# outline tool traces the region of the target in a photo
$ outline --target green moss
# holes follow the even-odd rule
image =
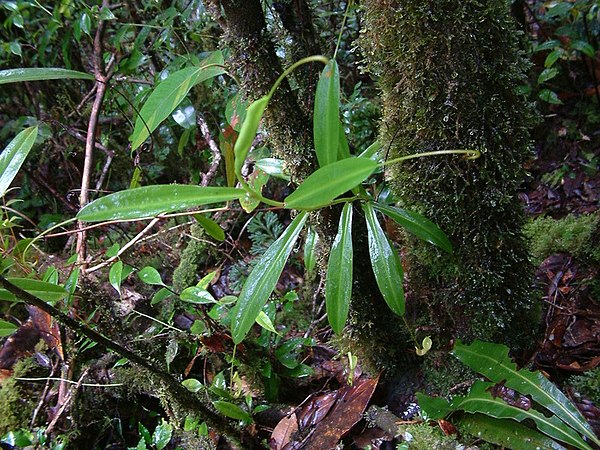
[[[569,378],[569,383],[574,387],[576,391],[588,398],[596,405],[600,405],[600,368],[597,368],[579,375]]]
[[[435,426],[431,426],[426,423],[407,426],[403,434],[404,442],[397,446],[397,450],[403,450],[407,448],[411,450],[455,450],[460,447],[460,443],[451,436],[445,436],[439,427]]]
[[[173,286],[178,293],[188,287],[196,284],[199,279],[200,269],[205,265],[212,255],[207,244],[204,240],[207,239],[204,231],[200,225],[194,224],[191,228],[190,233],[192,237],[183,251],[181,255],[180,263],[173,273]]]
[[[410,311],[407,315],[415,327],[423,326],[444,348],[451,338],[492,340],[505,343],[515,350],[530,346],[538,317],[532,288],[533,270],[521,230],[524,218],[515,192],[523,177],[522,163],[530,154],[529,129],[535,120],[528,102],[515,89],[522,82],[528,63],[519,49],[519,37],[509,15],[509,4],[506,0],[413,2],[407,0],[365,1],[365,31],[361,43],[371,73],[378,76],[384,105],[379,141],[389,150],[389,158],[428,151],[455,149],[478,149],[482,158],[467,161],[457,156],[421,158],[393,166],[388,174],[391,187],[404,206],[428,216],[446,232],[454,246],[454,256],[438,253],[427,244],[409,238],[406,261]]]
[[[548,217],[539,217],[526,224],[524,231],[529,240],[531,252],[537,263],[555,253],[568,253],[580,259],[600,263],[600,242],[594,242],[594,238],[600,234],[600,213],[578,216],[570,215],[558,220]]]
[[[13,376],[3,381],[0,386],[0,412],[0,436],[10,431],[14,431],[22,428],[28,429],[32,413],[36,403],[34,396],[22,383],[14,379],[16,378],[26,376],[35,365],[32,359],[28,358],[15,363]]]

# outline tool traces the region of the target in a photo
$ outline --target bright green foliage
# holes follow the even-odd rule
[[[214,203],[218,203],[241,198],[245,193],[242,189],[219,187],[208,187],[188,185],[173,185],[159,185],[142,187],[119,192],[102,197],[87,205],[77,214],[77,218],[83,221],[94,222],[110,220],[127,220],[154,216],[163,213]]]
[[[585,419],[578,410],[559,389],[539,372],[532,372],[525,369],[517,370],[516,364],[509,358],[507,346],[477,341],[470,345],[463,345],[459,340],[452,353],[465,364],[489,379],[491,383],[476,381],[472,387],[468,396],[454,398],[450,403],[443,399],[418,394],[419,403],[430,419],[442,418],[457,410],[461,410],[471,413],[482,413],[498,419],[512,419],[520,422],[528,418],[535,423],[539,431],[555,439],[585,450],[592,448],[579,436],[582,435],[596,443],[600,442]],[[518,401],[513,393],[509,403],[501,394],[496,395],[492,389],[495,383],[499,383],[519,394],[530,397],[523,403]],[[552,412],[552,416],[548,416],[533,408],[532,401]]]
[[[14,285],[47,302],[53,304],[65,298],[69,293],[61,286],[33,279],[17,278],[8,277],[7,280]],[[0,289],[0,300],[15,302],[18,300],[13,294],[4,289]]]
[[[315,105],[313,118],[314,142],[316,155],[320,167],[324,167],[329,164],[335,162],[338,158],[338,146],[341,127],[339,117],[340,93],[340,84],[338,68],[335,60],[330,60],[323,70],[317,85],[317,91],[315,97]]]
[[[223,54],[218,50],[202,61],[199,67],[191,67],[175,72],[159,83],[143,106],[136,121],[134,130],[131,136],[132,150],[137,149],[156,128],[169,116],[188,94],[193,87],[199,83],[224,73],[223,64]]]
[[[29,127],[18,134],[0,154],[0,198],[4,196],[8,188],[17,174],[34,143],[38,134],[38,127]]]
[[[342,211],[337,234],[331,248],[327,269],[326,288],[325,292],[327,316],[330,324],[335,333],[341,334],[347,319],[352,296],[353,266],[352,227],[352,203],[346,203]]]
[[[95,79],[92,74],[59,68],[20,68],[16,69],[0,70],[0,84],[12,83],[30,81],[41,81],[61,79],[80,79],[93,80]]]

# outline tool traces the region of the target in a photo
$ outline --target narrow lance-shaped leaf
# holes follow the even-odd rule
[[[238,137],[235,143],[234,149],[235,159],[234,166],[236,176],[241,179],[241,170],[256,135],[259,125],[269,100],[269,96],[265,96],[253,102],[248,108],[245,119],[243,123]]]
[[[310,227],[307,231],[305,239],[304,252],[304,262],[307,273],[312,273],[316,266],[316,247],[319,241],[319,235],[313,227]]]
[[[470,345],[465,345],[458,341],[451,353],[472,369],[480,373],[495,383],[499,383],[503,381],[506,386],[524,395],[530,395],[532,399],[555,414],[559,418],[571,427],[587,437],[595,443],[600,445],[600,441],[595,435],[587,421],[578,410],[559,389],[538,371],[534,372],[525,369],[517,370],[516,364],[509,357],[509,349],[505,345],[488,343],[476,340]]]
[[[40,81],[60,79],[80,79],[95,80],[94,75],[87,73],[61,68],[17,68],[0,71],[0,85],[8,83],[31,81]]]
[[[310,210],[317,209],[327,205],[337,197],[361,184],[378,166],[377,162],[367,158],[349,158],[332,163],[319,169],[306,178],[302,184],[291,194],[285,200],[285,204],[287,208],[295,209]]]
[[[330,60],[323,70],[318,82],[315,96],[314,115],[314,144],[318,162],[320,167],[324,167],[327,165],[336,161],[338,155],[339,133],[340,124],[339,119],[340,85],[338,68],[335,60]]]
[[[339,224],[338,231],[332,246],[328,263],[325,295],[326,293],[326,308],[328,320],[332,328],[336,334],[341,334],[347,319],[352,292],[353,268],[352,223],[352,203],[346,203],[341,214]]]
[[[231,322],[233,342],[238,345],[244,338],[254,323],[259,313],[265,305],[279,278],[287,260],[306,221],[307,213],[302,211],[292,222],[284,232],[266,251],[260,258],[245,282],[237,302],[232,310],[232,318]]]
[[[51,304],[53,304],[67,297],[68,292],[61,286],[37,280],[21,278],[7,278],[7,281],[37,297]],[[0,300],[13,301],[21,301],[15,295],[4,289],[0,289]]]
[[[181,210],[208,204],[228,201],[241,198],[245,193],[242,189],[219,187],[206,187],[200,186],[171,184],[173,185],[161,185],[149,186],[117,192],[93,201],[80,210],[76,217],[82,221],[93,222],[111,220],[128,220],[154,216],[158,214]]]
[[[135,123],[134,130],[130,138],[132,145],[132,151],[139,147],[148,137],[175,109],[188,94],[191,89],[199,83],[224,73],[223,64],[223,56],[220,51],[216,51],[202,61],[199,67],[190,67],[182,69],[171,74],[156,86],[141,109]]]
[[[532,408],[528,409],[524,409],[509,405],[500,397],[493,397],[489,391],[495,384],[480,381],[476,381],[473,385],[468,395],[464,397],[455,397],[449,406],[450,411],[461,410],[472,413],[482,413],[500,419],[511,419],[521,422],[527,419],[534,421],[539,431],[553,438],[571,445],[583,450],[591,450],[591,447],[571,428],[555,416],[547,417],[540,412]],[[425,405],[427,396],[421,394],[417,396],[420,406]]]
[[[419,214],[399,208],[387,206],[382,204],[374,203],[374,207],[403,227],[408,231],[423,240],[435,245],[448,253],[452,253],[452,245],[443,231],[435,224],[423,216]]]
[[[384,233],[377,219],[375,211],[370,203],[363,204],[366,219],[368,232],[369,252],[372,265],[377,284],[387,304],[393,312],[399,315],[404,315],[405,305],[403,282],[403,271],[399,255],[390,242]]]
[[[33,126],[21,131],[8,145],[0,155],[0,197],[4,196],[8,188],[16,176],[24,161],[35,142],[38,132],[37,126]]]

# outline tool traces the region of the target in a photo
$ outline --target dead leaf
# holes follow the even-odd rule
[[[325,450],[334,448],[342,437],[347,434],[356,423],[360,421],[377,385],[379,377],[372,379],[365,378],[357,381],[353,386],[347,386],[341,389],[341,395],[339,395],[335,404],[326,418],[319,423],[316,427],[313,434],[303,448]]]
[[[292,415],[282,418],[273,431],[269,443],[271,450],[282,450],[290,442],[291,438],[298,430],[298,421],[295,413],[290,414]]]
[[[55,319],[46,312],[32,305],[28,305],[27,308],[34,326],[39,331],[42,338],[51,350],[52,350],[59,356],[61,360],[64,360],[64,356],[63,351],[58,323]]]

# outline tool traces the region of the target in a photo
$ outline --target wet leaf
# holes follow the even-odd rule
[[[360,421],[378,383],[378,378],[374,379],[364,379],[356,381],[354,386],[343,388],[334,405],[329,413],[316,427],[311,437],[308,441],[305,448],[316,449],[328,449],[335,448],[341,438],[349,432],[355,424]]]
[[[167,422],[163,419],[161,423],[156,428],[153,434],[152,438],[152,442],[157,450],[163,450],[171,440],[172,432],[172,426]]]
[[[63,360],[64,358],[63,350],[60,331],[58,323],[50,314],[32,305],[27,305],[27,309],[34,326],[40,333],[40,335],[48,347],[52,350]]]
[[[306,269],[308,273],[312,273],[316,266],[316,247],[319,241],[319,237],[317,233],[312,226],[307,231],[305,240],[304,251],[304,262]]]
[[[125,190],[102,197],[90,203],[81,209],[76,217],[81,221],[94,222],[112,220],[125,220],[150,217],[163,213],[171,212],[213,203],[218,203],[241,198],[246,193],[242,189],[219,187],[210,187],[170,184],[172,185],[157,185]]]
[[[246,117],[243,123],[238,137],[234,146],[235,161],[234,163],[235,173],[240,179],[242,176],[241,171],[248,153],[251,147],[257,132],[259,124],[261,120],[269,100],[270,99],[266,96],[257,100],[250,105],[247,110]]]
[[[290,416],[282,418],[273,430],[269,443],[272,450],[283,450],[285,446],[289,443],[292,437],[298,430],[298,423],[295,412],[290,415]]]
[[[0,155],[0,197],[4,196],[7,190],[17,174],[35,142],[38,132],[38,126],[30,127],[20,132],[7,146]]]
[[[340,195],[361,184],[378,166],[377,162],[367,158],[350,158],[332,163],[319,169],[306,178],[302,184],[291,194],[285,200],[286,207],[291,209],[312,210],[326,206]]]
[[[274,327],[274,326],[271,320],[264,311],[260,311],[257,317],[256,322],[263,328],[273,333],[278,334],[279,334]]]
[[[133,133],[130,137],[131,151],[137,149],[162,122],[169,116],[188,94],[192,87],[199,83],[224,73],[223,64],[223,54],[219,51],[215,51],[200,63],[200,67],[190,67],[174,72],[156,86],[142,107],[136,120]]]
[[[197,214],[193,216],[197,221],[207,233],[211,237],[220,242],[224,241],[225,237],[225,233],[218,223],[211,219],[201,214]]]
[[[165,286],[159,273],[155,267],[147,266],[139,271],[138,275],[142,282],[153,285],[158,285]]]
[[[180,295],[180,299],[185,302],[195,304],[208,304],[217,303],[213,296],[205,289],[196,286],[186,288],[182,291]]]
[[[63,287],[49,283],[36,280],[20,278],[7,278],[7,281],[37,297],[51,304],[53,304],[65,298],[69,294]],[[14,302],[19,300],[11,293],[4,289],[0,289],[0,300],[4,300]]]
[[[261,170],[267,174],[274,177],[280,178],[285,180],[289,180],[290,176],[284,172],[284,161],[280,159],[270,158],[263,158],[255,161],[255,167]]]
[[[476,340],[470,345],[465,345],[458,341],[451,353],[472,369],[480,373],[493,382],[498,383],[504,381],[504,385],[524,395],[530,395],[533,400],[552,412],[565,423],[594,442],[600,445],[600,441],[596,436],[588,423],[579,411],[559,389],[538,371],[534,372],[525,369],[517,370],[516,364],[510,359],[508,347],[500,344],[494,344]]]
[[[352,293],[353,269],[352,224],[352,203],[346,203],[341,214],[337,234],[331,248],[327,269],[326,288],[325,292],[326,300],[326,308],[328,320],[333,330],[337,335],[341,334],[347,319]]]
[[[285,231],[266,251],[260,258],[245,282],[237,301],[231,312],[231,318],[232,336],[235,344],[239,344],[248,333],[275,287],[287,260],[306,221],[307,213],[301,212],[294,220]]]
[[[436,225],[428,219],[421,215],[414,212],[408,211],[401,208],[388,206],[377,203],[373,203],[374,208],[389,217],[408,231],[423,240],[432,244],[449,253],[453,251],[451,244],[444,232]]]
[[[191,378],[191,379],[184,380],[182,383],[183,386],[191,392],[195,393],[199,391],[203,388],[203,384],[199,381],[196,379]]]
[[[5,337],[10,335],[15,331],[16,331],[18,327],[10,322],[3,320],[0,319],[0,337]]]
[[[327,165],[336,161],[338,154],[340,121],[339,120],[340,87],[339,74],[337,64],[335,60],[330,60],[321,73],[317,86],[315,97],[313,130],[314,128],[314,144],[318,162],[320,167],[324,167]]]
[[[121,294],[120,289],[122,280],[123,262],[119,260],[114,263],[111,267],[109,273],[109,282],[118,293],[120,297]]]
[[[31,81],[37,81],[71,79],[80,79],[95,80],[94,76],[91,74],[60,68],[17,68],[17,69],[0,70],[0,85],[8,83]]]
[[[216,401],[212,403],[218,411],[225,416],[233,419],[240,420],[246,423],[251,423],[253,420],[250,414],[238,406],[232,403],[224,401]]]
[[[363,208],[366,219],[368,232],[369,252],[373,269],[377,284],[387,304],[393,312],[399,315],[403,315],[405,308],[403,281],[403,271],[399,255],[389,240],[384,233],[380,225],[373,207],[371,203],[364,203]]]

